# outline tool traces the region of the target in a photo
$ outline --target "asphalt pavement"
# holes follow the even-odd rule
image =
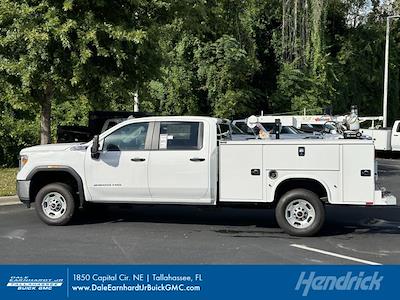
[[[288,236],[276,224],[272,210],[258,209],[214,208],[204,208],[180,206],[148,206],[144,205],[117,207],[101,206],[92,212],[81,212],[71,225],[59,227],[48,226],[41,222],[36,215],[34,208],[28,209],[20,204],[0,205],[0,264],[45,264],[49,263],[86,264],[276,264],[400,264],[400,207],[359,207],[337,206],[327,207],[327,222],[319,236],[310,238],[301,238]],[[400,199],[400,159],[379,159],[379,184],[383,185]]]

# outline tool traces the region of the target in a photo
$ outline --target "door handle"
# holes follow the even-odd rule
[[[398,135],[399,134],[395,134],[393,135],[397,137]]]
[[[145,158],[131,158],[131,161],[136,162],[141,162],[145,161]]]
[[[203,161],[205,161],[205,158],[190,158],[190,161],[198,162]]]

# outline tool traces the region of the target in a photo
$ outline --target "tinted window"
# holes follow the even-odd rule
[[[231,124],[232,134],[245,134],[245,132],[237,126],[233,124]],[[246,126],[247,128],[247,125]]]
[[[289,126],[283,126],[281,130],[281,133],[290,134],[300,134],[301,132],[297,129],[295,127]]]
[[[337,129],[330,123],[327,123],[323,124],[302,124],[300,129],[306,132],[318,132],[334,130]]]
[[[196,122],[160,122],[159,149],[181,150],[190,149],[202,149],[202,136],[200,128],[200,123]]]
[[[231,129],[229,125],[230,124],[222,123],[217,125],[217,138],[218,140],[223,139],[231,139]]]
[[[118,124],[118,123],[114,121],[110,121],[107,126],[105,130],[104,131],[108,130],[109,129]]]
[[[120,128],[115,131],[106,137],[104,141],[103,149],[109,151],[119,151],[142,150],[145,148],[145,143],[148,127],[148,123],[133,123]]]
[[[297,134],[301,133],[295,127],[289,126],[282,126],[281,129],[280,133],[287,134]],[[275,134],[275,123],[262,123],[263,127],[271,134]]]
[[[230,127],[229,124],[225,124],[225,123],[223,124],[219,124],[220,129],[221,133],[222,134],[229,135],[231,130],[230,131]]]
[[[236,126],[245,133],[253,134],[252,130],[248,127],[246,123],[242,122],[236,122],[235,125]]]

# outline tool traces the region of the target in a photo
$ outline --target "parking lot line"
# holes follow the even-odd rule
[[[370,265],[382,265],[382,264],[375,262],[370,261],[357,258],[340,254],[332,252],[314,248],[306,246],[307,245],[291,244],[290,246],[301,249],[315,252],[340,258],[357,262]]]

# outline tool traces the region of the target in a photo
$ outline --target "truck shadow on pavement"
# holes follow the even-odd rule
[[[207,225],[212,227],[199,226],[198,231],[212,230],[220,234],[225,234],[240,237],[277,237],[288,236],[280,229],[275,220],[273,209],[248,209],[204,207],[169,205],[98,205],[88,211],[81,211],[73,221],[71,225],[97,224],[104,223],[155,223],[197,225]],[[326,223],[318,236],[331,236],[344,235],[355,232],[362,234],[368,233],[377,234],[400,234],[400,207],[360,207],[338,206],[327,206],[326,213]]]
[[[385,206],[379,207],[378,206],[372,207],[356,207],[336,206],[332,206],[327,209],[327,223],[326,227],[332,230],[344,228],[354,228],[355,232],[357,229],[357,234],[362,234],[366,233],[371,234],[400,234],[400,207],[396,206],[396,207]],[[338,234],[340,234],[339,230]]]

